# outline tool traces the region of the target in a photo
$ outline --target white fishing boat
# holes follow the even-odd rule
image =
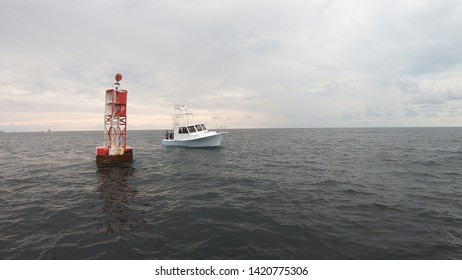
[[[162,141],[162,145],[169,146],[199,147],[218,147],[221,145],[222,137],[226,132],[209,131],[203,123],[195,122],[193,113],[189,111],[187,106],[177,105],[174,106],[173,125],[172,130],[167,130],[165,137]]]

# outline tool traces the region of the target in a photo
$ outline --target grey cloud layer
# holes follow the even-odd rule
[[[462,84],[458,79],[462,71],[461,50],[462,5],[455,1],[313,1],[75,1],[6,1],[0,13],[0,33],[2,37],[0,48],[0,109],[12,116],[0,125],[0,130],[6,130],[29,114],[41,112],[53,119],[53,113],[73,112],[76,101],[88,111],[90,121],[100,115],[100,98],[106,87],[110,87],[115,71],[124,73],[123,85],[129,90],[132,121],[137,128],[163,128],[168,126],[169,117],[159,120],[158,115],[171,114],[171,105],[181,103],[204,113],[211,119],[227,120],[227,125],[236,127],[269,126],[305,127],[310,126],[385,126],[408,125],[454,125],[462,123],[462,116],[453,109],[462,105],[460,95]],[[429,86],[432,81],[438,86]]]

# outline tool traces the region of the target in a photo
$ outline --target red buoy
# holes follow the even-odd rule
[[[104,125],[104,137],[103,146],[97,147],[96,150],[96,163],[116,163],[133,162],[133,147],[127,147],[126,127],[127,129],[127,91],[121,89],[119,81],[122,79],[122,75],[118,73],[115,77],[116,83],[114,83],[113,88],[106,90]]]

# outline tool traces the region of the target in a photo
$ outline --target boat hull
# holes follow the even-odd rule
[[[213,135],[184,140],[177,140],[163,139],[162,141],[162,145],[167,146],[174,146],[193,147],[197,148],[204,147],[219,147],[221,144],[223,133],[218,133]]]

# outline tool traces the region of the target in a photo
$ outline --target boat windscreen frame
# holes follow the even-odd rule
[[[194,125],[191,125],[187,127],[188,131],[191,133],[197,132],[197,131]]]

